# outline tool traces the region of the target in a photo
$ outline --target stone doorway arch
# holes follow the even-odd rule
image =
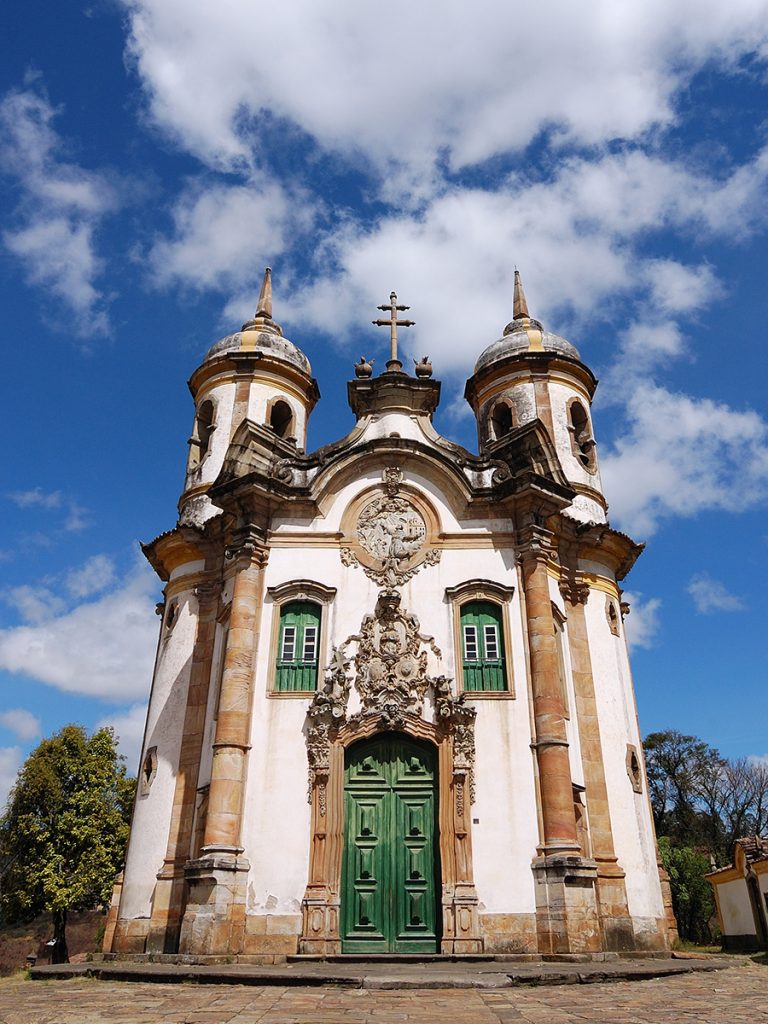
[[[441,928],[440,953],[481,953],[483,946],[472,864],[471,809],[473,786],[475,710],[454,694],[446,677],[431,678],[426,675],[426,659],[418,656],[419,645],[430,640],[421,636],[417,619],[400,609],[400,596],[392,591],[381,592],[375,613],[364,618],[360,633],[335,650],[325,681],[309,708],[305,730],[308,754],[311,811],[309,877],[302,905],[302,930],[298,952],[305,954],[338,955],[342,952],[340,930],[341,876],[344,841],[344,769],[346,748],[355,742],[382,733],[399,732],[436,748],[439,781],[438,802]],[[397,626],[403,635],[403,657],[420,666],[419,671],[398,672],[398,654],[385,654],[375,638],[387,634],[386,623]],[[361,697],[361,711],[348,717],[347,705],[352,682],[347,669],[354,663],[354,684]],[[424,698],[431,691],[435,720],[423,718]],[[345,658],[345,648],[353,639],[359,645],[354,659]]]

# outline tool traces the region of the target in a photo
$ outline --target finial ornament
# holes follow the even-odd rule
[[[525,318],[529,318],[528,306],[519,271],[515,268],[514,275],[513,317],[513,321]]]
[[[280,326],[273,321],[272,314],[273,309],[272,300],[272,289],[271,268],[266,266],[254,317],[246,322],[240,330],[246,331],[251,330],[261,330],[273,333],[283,334]]]
[[[387,372],[401,372],[403,364],[398,357],[397,340],[397,326],[408,327],[415,325],[414,321],[403,319],[397,319],[397,311],[405,311],[409,309],[407,305],[397,304],[397,294],[392,290],[389,304],[378,305],[379,310],[391,312],[389,319],[378,319],[371,321],[375,326],[390,326],[390,358],[386,364]]]
[[[271,271],[271,267],[266,267],[255,314],[255,317],[263,316],[272,319],[272,292]]]

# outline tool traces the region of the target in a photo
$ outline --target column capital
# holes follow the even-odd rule
[[[225,559],[229,562],[236,561],[261,566],[265,564],[268,558],[268,549],[266,545],[265,530],[251,522],[233,531],[229,542],[225,548]]]
[[[572,605],[582,604],[586,604],[589,597],[590,589],[589,583],[584,574],[576,570],[568,569],[564,569],[559,582],[559,589],[564,599]]]

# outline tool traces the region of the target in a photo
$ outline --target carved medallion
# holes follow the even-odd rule
[[[426,525],[420,514],[409,502],[402,498],[387,495],[375,499],[367,504],[359,516],[357,527],[358,538],[361,544],[374,558],[383,562],[391,561],[398,567],[418,553],[424,545],[426,537]]]
[[[355,547],[342,547],[340,554],[344,566],[361,566],[368,577],[381,586],[397,587],[411,579],[423,564],[433,565],[440,560],[440,549],[427,549],[427,527],[421,512],[399,491],[403,473],[396,467],[388,467],[383,474],[384,493],[370,500],[359,514],[355,529]]]

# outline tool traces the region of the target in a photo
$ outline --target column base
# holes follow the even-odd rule
[[[158,874],[152,902],[152,911],[146,945],[146,953],[177,953],[179,946],[179,935],[184,907],[184,901],[186,886],[184,865],[167,862]]]
[[[180,933],[179,952],[197,955],[219,954],[234,955],[244,952],[247,881],[250,865],[247,860],[232,853],[219,853],[209,852],[197,860],[187,862],[184,871],[189,891]]]
[[[589,953],[601,951],[602,939],[596,887],[597,877],[597,863],[574,854],[537,858],[532,864],[535,883],[537,928],[539,951],[545,954],[574,953]]]
[[[443,929],[440,952],[444,954],[460,954],[479,953],[483,951],[484,943],[481,928],[477,893],[473,884],[459,882],[452,886],[445,886],[443,890],[442,907]]]
[[[325,885],[308,885],[302,904],[302,932],[299,942],[299,953],[306,955],[334,956],[341,954],[341,945],[339,929],[340,897]]]

